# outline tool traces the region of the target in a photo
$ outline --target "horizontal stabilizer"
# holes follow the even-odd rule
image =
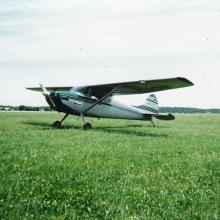
[[[175,116],[169,113],[165,114],[159,114],[152,116],[155,118],[161,120],[174,120],[175,118]]]

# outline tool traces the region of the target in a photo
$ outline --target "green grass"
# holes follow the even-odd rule
[[[220,219],[220,115],[177,115],[177,120],[170,122],[156,121],[157,128],[153,128],[149,122],[141,121],[113,120],[100,120],[87,118],[93,125],[94,129],[90,131],[83,131],[77,117],[69,117],[65,123],[63,129],[51,129],[50,124],[61,117],[61,114],[51,113],[0,113],[0,219]]]

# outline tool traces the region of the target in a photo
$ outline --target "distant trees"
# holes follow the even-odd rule
[[[166,112],[173,113],[190,113],[188,114],[197,113],[220,113],[220,109],[203,109],[195,108],[179,107],[160,107],[160,110],[158,110],[162,113],[168,113]]]
[[[201,109],[197,108],[179,107],[160,107],[160,113],[168,113],[166,112],[173,113],[186,113],[190,114],[195,113],[211,113],[220,114],[220,109]],[[27,106],[23,105],[17,106],[6,106],[0,105],[0,110],[19,111],[54,111],[48,106]]]
[[[20,105],[18,108],[19,111],[25,111],[26,107],[24,105]]]
[[[20,111],[39,111],[39,107],[34,107],[21,105],[18,107],[19,112]]]
[[[31,106],[20,105],[20,106],[14,108],[15,110],[22,111],[52,111],[50,107],[44,106],[37,107]]]
[[[12,111],[52,111],[50,107],[46,106],[34,107],[36,106],[27,106],[23,105],[17,106],[4,106],[0,105],[0,110],[5,110],[6,108]]]

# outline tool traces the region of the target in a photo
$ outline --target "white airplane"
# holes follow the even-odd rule
[[[194,84],[185,78],[178,77],[176,78],[149,80],[144,80],[129,82],[125,82],[97,85],[90,85],[78,87],[45,87],[40,83],[40,87],[30,88],[26,89],[37,91],[41,91],[50,107],[56,111],[65,113],[65,115],[61,121],[56,121],[53,123],[53,127],[60,128],[63,121],[70,115],[79,115],[83,123],[83,127],[85,130],[93,128],[91,124],[85,122],[84,116],[100,118],[131,119],[129,120],[144,120],[152,122],[154,127],[153,118],[164,120],[174,120],[175,118],[171,113],[161,114],[160,115],[158,102],[156,96],[152,94],[148,97],[143,105],[137,106],[129,106],[114,100],[112,97],[119,95],[126,95],[141,94],[166,90],[174,89],[191,86]]]

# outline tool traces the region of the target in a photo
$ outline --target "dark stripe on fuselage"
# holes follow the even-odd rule
[[[114,105],[111,106],[113,107],[124,111],[128,111],[127,112],[136,114],[140,115],[142,113],[136,112],[134,111],[129,109],[125,109],[125,108]]]
[[[150,107],[141,105],[142,106],[137,106],[137,108],[144,110],[146,110],[154,113],[158,113],[159,111]]]
[[[140,106],[141,109],[146,110],[152,112],[157,113],[160,112],[156,109],[146,106]]]
[[[96,100],[85,98],[87,97],[69,97],[68,101],[70,99],[78,101],[87,102],[85,103],[93,104],[97,102]],[[97,103],[100,105],[102,104],[110,106],[112,105],[104,102],[99,102],[101,103]]]

